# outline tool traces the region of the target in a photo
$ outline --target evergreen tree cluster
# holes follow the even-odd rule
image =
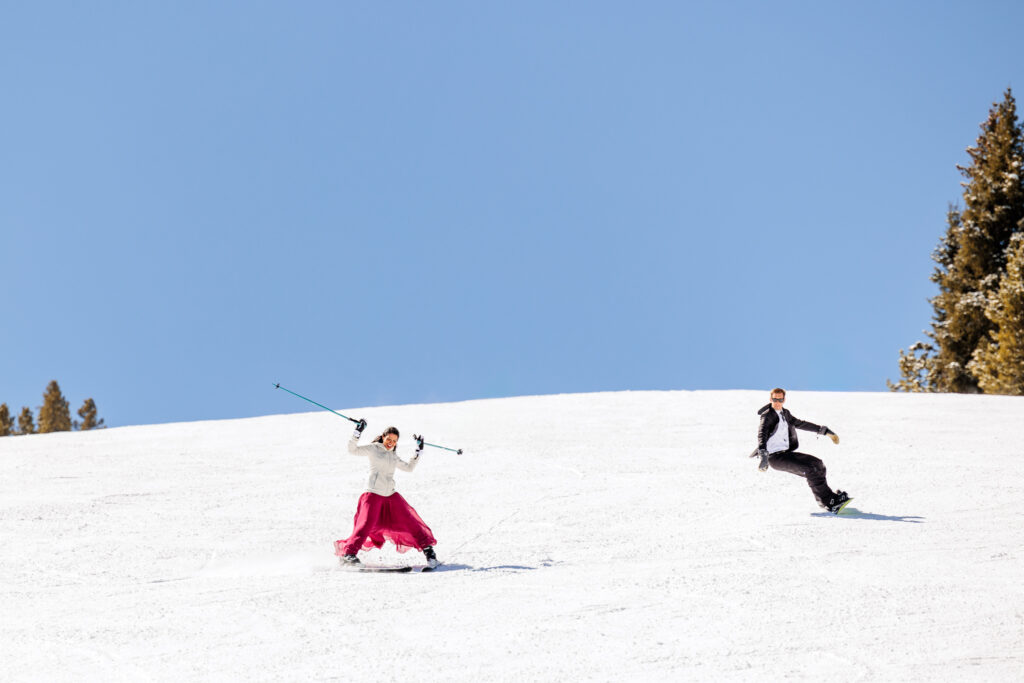
[[[37,422],[30,407],[23,407],[15,422],[15,419],[6,403],[0,403],[0,437],[5,436],[77,430],[85,431],[104,427],[104,419],[98,419],[98,412],[93,398],[86,399],[77,413],[82,421],[72,420],[69,405],[60,388],[58,383],[55,379],[49,383],[43,396],[43,404],[39,409]]]
[[[937,265],[931,277],[940,291],[931,301],[934,311],[931,331],[926,333],[933,343],[917,342],[899,353],[900,382],[887,384],[893,391],[975,393],[1024,395],[1024,139],[1011,89],[1007,90],[1002,101],[994,103],[975,146],[967,149],[972,164],[961,168],[964,208],[949,208],[946,232],[932,256]]]

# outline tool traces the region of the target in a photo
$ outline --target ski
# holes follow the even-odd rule
[[[353,564],[343,564],[342,568],[348,571],[355,571],[373,573],[425,573],[435,571],[436,566],[426,565],[375,565]]]
[[[375,573],[407,573],[413,570],[413,566],[381,566],[363,565],[349,565],[344,568],[353,571]]]
[[[356,568],[357,571],[377,572],[398,573],[426,573],[434,571],[437,568],[429,565],[414,565],[392,566],[365,566]]]

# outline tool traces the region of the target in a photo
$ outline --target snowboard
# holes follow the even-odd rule
[[[855,499],[849,498],[840,505],[838,509],[832,513],[837,515],[841,513],[845,508],[850,503]]]

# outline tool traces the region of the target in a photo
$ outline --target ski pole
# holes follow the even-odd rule
[[[344,415],[308,398],[281,386],[279,383],[275,383],[274,387],[285,391],[293,395],[339,416],[354,423],[359,423],[360,421]],[[455,449],[429,443],[424,443],[424,446],[429,446],[440,449],[455,452],[458,456],[463,453],[462,449]]]
[[[430,443],[424,443],[424,446],[428,446],[449,451],[454,452],[458,455],[460,455],[463,453],[462,449],[454,449]]]
[[[306,397],[291,391],[275,382],[274,387],[285,391],[295,396],[335,414],[354,423],[359,423],[359,420],[353,419],[312,400]]]

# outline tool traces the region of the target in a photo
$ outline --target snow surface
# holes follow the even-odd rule
[[[790,392],[788,406],[798,416],[832,427],[842,438],[840,445],[801,431],[802,450],[825,458],[831,483],[857,498],[842,517],[821,513],[802,479],[775,471],[760,473],[749,454],[766,392],[725,392],[634,392],[554,396],[342,410],[369,420],[368,435],[392,423],[403,429],[402,450],[420,430],[430,441],[466,450],[462,456],[430,448],[414,474],[397,473],[398,488],[434,529],[445,570],[430,574],[358,574],[337,567],[331,542],[348,535],[367,465],[344,451],[352,425],[325,411],[250,419],[123,428],[0,439],[0,615],[0,680],[70,680],[689,680],[1024,680],[1024,526],[1022,522],[1024,399],[1008,397]],[[420,562],[422,555],[381,552],[368,560]]]

